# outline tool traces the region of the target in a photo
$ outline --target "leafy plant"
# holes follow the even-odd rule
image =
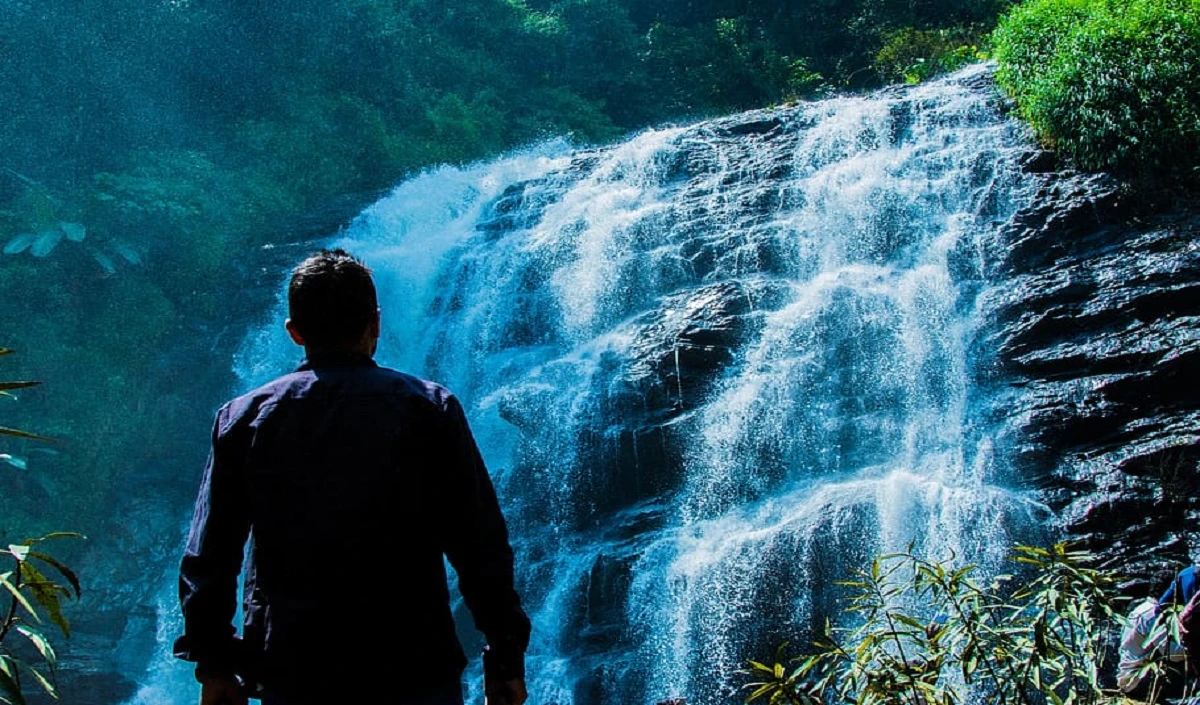
[[[34,381],[5,381],[0,383],[0,396],[12,397],[11,391],[35,386],[41,383]],[[41,436],[26,431],[0,426],[0,435],[17,437],[36,440],[49,440]],[[15,352],[11,349],[5,348],[0,348],[0,357]]]
[[[1074,157],[1083,169],[1112,170],[1163,180],[1181,175],[1195,177],[1200,166],[1200,85],[1194,78],[1200,71],[1200,0],[1134,0],[1119,3],[1102,0],[1033,0],[1016,7],[999,25],[994,35],[997,79],[1045,144]]]
[[[981,30],[967,27],[959,28],[924,30],[913,28],[903,28],[888,35],[884,44],[875,57],[875,69],[887,80],[916,84],[940,74],[956,70],[970,63],[988,58],[987,53],[982,47]]]
[[[922,558],[908,551],[877,557],[868,568],[841,584],[852,589],[844,613],[855,626],[827,626],[813,653],[787,660],[781,647],[771,664],[751,661],[742,673],[749,677],[747,704],[764,699],[768,705],[810,705],[839,702],[860,705],[946,705],[981,702],[1011,705],[1095,703],[1103,699],[1100,673],[1107,637],[1120,622],[1113,576],[1089,566],[1090,555],[1061,543],[1046,548],[1016,545],[1012,559],[1026,568],[1027,579],[1014,585],[1012,576],[997,576],[984,585],[976,576],[978,567]]]
[[[41,625],[47,620],[58,628],[65,638],[70,636],[69,624],[62,610],[62,600],[81,596],[80,582],[74,572],[59,560],[34,546],[46,540],[69,537],[82,538],[80,534],[68,532],[54,532],[0,549],[0,586],[9,598],[7,609],[0,613],[0,703],[11,705],[25,705],[23,684],[31,680],[51,696],[58,697],[53,675],[57,657],[51,642],[43,633]],[[0,395],[11,396],[11,390],[29,388],[40,383],[29,381],[0,382]],[[34,433],[0,426],[0,435],[36,440],[50,440]],[[47,565],[68,583],[64,585],[47,577],[43,571]],[[12,349],[0,348],[0,356],[13,353]],[[32,664],[26,654],[36,654],[37,662]],[[12,463],[11,456],[1,455],[5,459]],[[19,637],[14,647],[12,635]]]
[[[35,548],[36,544],[51,539],[70,537],[83,538],[77,533],[57,532],[9,546],[0,552],[7,564],[0,574],[0,584],[9,595],[9,605],[0,622],[0,703],[24,705],[24,684],[31,680],[49,695],[58,697],[54,674],[57,656],[51,643],[40,626],[47,620],[58,628],[65,638],[70,636],[69,624],[62,610],[62,599],[79,598],[81,590],[77,576],[59,560]],[[17,642],[31,649],[41,663],[31,663],[8,639],[15,634],[21,638]],[[65,586],[48,578],[39,567],[53,568],[67,582]]]

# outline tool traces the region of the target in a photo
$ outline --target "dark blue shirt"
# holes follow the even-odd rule
[[[1197,566],[1191,566],[1180,571],[1160,598],[1158,604],[1163,605],[1175,604],[1181,607],[1187,604],[1200,586],[1200,578],[1197,574]]]
[[[276,689],[310,687],[317,680],[381,670],[389,682],[459,676],[467,661],[455,633],[443,556],[453,565],[461,593],[489,647],[484,663],[490,678],[521,678],[530,627],[514,587],[513,554],[495,492],[457,399],[441,386],[376,365],[367,355],[311,356],[299,369],[226,404],[216,415],[212,443],[179,575],[184,634],[176,641],[175,655],[207,669],[235,670]],[[246,555],[243,635],[239,642],[232,624],[244,551]]]

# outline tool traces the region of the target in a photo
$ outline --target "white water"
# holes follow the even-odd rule
[[[379,361],[445,383],[463,399],[506,509],[517,547],[521,588],[534,621],[529,674],[532,705],[611,703],[646,705],[674,696],[694,704],[738,701],[732,670],[786,638],[804,634],[835,607],[833,584],[876,554],[909,545],[935,558],[956,554],[989,570],[1008,552],[1012,532],[1037,522],[1030,503],[991,482],[1004,469],[971,411],[980,405],[969,354],[974,329],[971,272],[980,266],[978,241],[1010,217],[1030,193],[1015,163],[1027,139],[1019,126],[995,114],[977,68],[903,92],[825,101],[788,110],[786,137],[729,139],[711,125],[648,131],[612,148],[576,155],[557,142],[488,165],[432,172],[405,183],[330,242],[363,257],[376,273],[384,319]],[[716,372],[697,405],[685,405],[684,375],[676,369],[677,409],[665,409],[676,473],[667,472],[635,433],[631,458],[616,451],[640,389],[628,381],[651,318],[677,319],[719,282],[736,282],[745,292],[749,327],[731,362]],[[298,357],[276,320],[247,339],[235,365],[246,388],[291,368]],[[190,691],[176,700],[142,699],[137,703],[192,702]]]

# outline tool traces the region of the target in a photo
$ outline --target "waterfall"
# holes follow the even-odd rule
[[[835,584],[878,553],[906,548],[996,568],[1016,536],[1038,522],[1037,507],[1000,481],[1009,475],[1003,455],[992,448],[973,340],[987,240],[1032,194],[1017,161],[1030,148],[1025,130],[1001,113],[984,65],[919,86],[777,108],[684,127],[647,130],[618,145],[579,151],[555,141],[489,164],[431,171],[404,183],[329,241],[363,258],[376,274],[384,325],[378,361],[444,383],[462,398],[509,519],[518,559],[519,585],[535,627],[527,665],[532,705],[648,704],[680,696],[694,705],[740,701],[732,671],[785,639],[805,640],[837,608]],[[245,340],[235,366],[247,388],[292,368],[299,354],[282,333],[282,298],[272,321]],[[478,672],[469,678],[478,699]]]

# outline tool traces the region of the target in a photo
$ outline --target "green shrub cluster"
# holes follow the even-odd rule
[[[0,614],[0,705],[26,705],[26,692],[40,690],[54,698],[58,697],[55,675],[57,656],[51,641],[44,633],[43,622],[48,621],[58,628],[65,639],[70,636],[70,625],[63,613],[63,600],[80,598],[81,592],[79,579],[72,570],[57,559],[41,550],[37,544],[50,539],[63,538],[83,538],[79,534],[58,532],[21,542],[0,550],[0,579],[0,605],[7,596],[7,604]],[[60,576],[64,583],[46,576],[50,568]],[[34,654],[35,661],[25,654]]]
[[[1002,19],[993,36],[998,82],[1014,101],[1020,115],[1029,122],[1046,145],[1076,159],[1080,167],[1090,170],[1110,170],[1141,177],[1168,178],[1196,178],[1200,161],[1200,0],[1029,0]]]
[[[82,538],[79,534],[68,532],[54,532],[0,549],[0,606],[0,705],[24,705],[28,684],[33,683],[50,696],[58,698],[53,674],[57,659],[53,645],[43,632],[43,623],[47,620],[57,627],[66,638],[70,635],[69,623],[63,612],[63,599],[80,598],[81,588],[77,575],[60,560],[44,552],[37,544],[50,539],[69,537]],[[37,381],[0,381],[0,397],[15,398],[12,391],[38,386]],[[0,426],[0,435],[27,441],[49,441],[44,437],[24,430]],[[1,462],[24,470],[25,458],[0,453]],[[59,575],[66,584],[47,577],[48,568]],[[12,354],[12,349],[0,347],[0,356]],[[28,654],[33,654],[41,662],[31,661]]]
[[[987,32],[978,27],[962,27],[931,29],[919,29],[907,27],[888,34],[884,44],[875,57],[876,70],[890,81],[900,81],[910,84],[919,83],[936,75],[956,70],[968,64],[985,59],[988,55],[983,45]]]

